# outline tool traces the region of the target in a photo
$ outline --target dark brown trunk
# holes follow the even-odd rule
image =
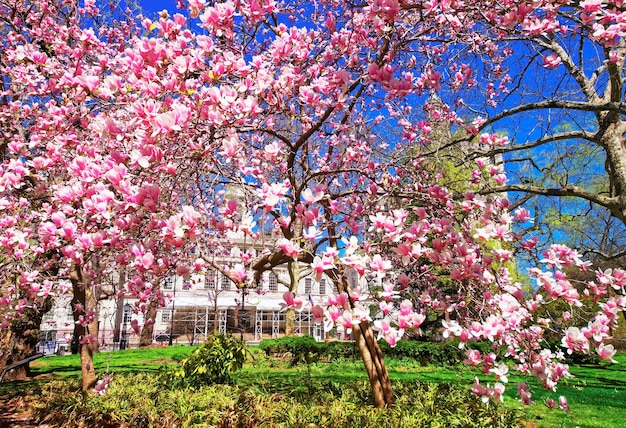
[[[81,373],[82,377],[81,382],[83,391],[87,391],[93,389],[96,383],[96,379],[93,359],[93,355],[98,352],[98,319],[97,316],[89,322],[79,322],[75,324],[75,341],[78,337],[79,345],[79,351],[81,363]],[[88,282],[81,265],[73,264],[70,273],[70,277],[73,287],[73,291],[72,308],[74,320],[79,321],[81,316],[86,317],[88,313],[92,310],[97,312],[97,302],[91,286]],[[84,311],[76,311],[77,305],[83,306]]]
[[[145,316],[146,321],[143,326],[141,331],[140,338],[139,347],[143,347],[151,345],[153,342],[154,325],[156,318],[157,314],[157,310],[159,306],[157,301],[153,300],[149,304],[146,311]]]
[[[13,321],[8,329],[2,331],[0,338],[0,370],[7,366],[18,362],[35,354],[40,337],[40,329],[42,318],[52,307],[52,300],[49,298],[38,298],[35,305],[38,309],[28,308],[22,313],[22,318]],[[29,364],[25,364],[11,370],[5,374],[3,379],[8,380],[25,380],[31,375]]]
[[[392,405],[394,402],[393,390],[382,352],[369,322],[362,322],[358,327],[353,329],[353,334],[364,364],[365,369],[371,386],[375,406],[380,408]],[[349,294],[350,286],[345,272],[337,269],[327,272],[340,292],[345,292]],[[350,299],[351,308],[354,308],[354,302]]]
[[[369,323],[367,322],[362,322],[359,327],[354,329],[354,336],[365,366],[373,393],[374,405],[379,408],[388,406],[394,403],[394,397],[391,383],[382,352]]]

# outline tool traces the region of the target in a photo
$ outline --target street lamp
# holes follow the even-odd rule
[[[127,324],[129,320],[131,311],[131,306],[127,303],[123,307],[123,311],[122,328],[120,344],[120,350],[126,349],[127,345]]]
[[[175,281],[173,281],[173,290],[172,303],[172,307],[170,319],[170,332],[168,342],[168,346],[172,346],[173,342],[173,332],[174,320],[175,300]]]

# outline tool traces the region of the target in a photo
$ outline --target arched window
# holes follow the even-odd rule
[[[131,306],[127,303],[126,303],[123,308],[123,318],[122,322],[124,323],[128,323],[131,322],[132,315],[132,311]]]
[[[326,280],[327,279],[323,278],[321,279],[320,280],[319,287],[319,291],[320,295],[325,295],[326,293]]]
[[[232,281],[225,275],[222,275],[221,282],[221,289],[224,290],[230,290],[231,288]]]
[[[274,273],[270,272],[269,277],[269,290],[274,292],[278,291],[278,281],[276,276]]]
[[[216,281],[215,282],[216,276],[216,272],[213,270],[208,270],[205,276],[204,284],[204,288],[207,289],[215,289]]]
[[[164,280],[163,285],[163,289],[166,290],[173,290],[174,286],[174,277],[172,276],[167,276]]]

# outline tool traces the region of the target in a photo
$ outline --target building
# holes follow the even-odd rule
[[[286,266],[279,266],[272,272],[265,272],[260,282],[253,288],[240,289],[225,275],[214,269],[207,270],[205,274],[197,274],[187,278],[175,275],[167,277],[161,285],[161,290],[171,296],[165,307],[158,309],[154,323],[153,343],[170,343],[170,333],[172,343],[200,343],[215,331],[240,334],[248,341],[259,341],[264,338],[280,337],[285,331],[285,316],[283,295],[288,289],[285,284],[290,280]],[[98,313],[99,319],[98,340],[102,349],[121,349],[138,346],[140,336],[133,331],[132,325],[136,319],[138,327],[143,327],[145,320],[143,314],[134,310],[136,297],[106,298],[99,301]],[[324,304],[328,295],[336,291],[332,282],[325,276],[317,283],[311,276],[299,280],[298,293],[304,301],[303,309],[296,313],[295,334],[311,334],[319,340],[324,340],[323,326],[314,324],[311,314],[312,305]],[[53,352],[65,341],[70,342],[74,324],[69,297],[57,301],[54,307],[44,318],[42,324],[42,351]],[[219,261],[227,264],[233,261],[225,258]]]

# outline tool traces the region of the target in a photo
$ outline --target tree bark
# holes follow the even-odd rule
[[[381,408],[394,404],[394,397],[392,387],[382,352],[369,323],[370,322],[362,322],[359,326],[353,330],[354,336],[364,364],[372,390],[375,407]]]
[[[36,348],[40,338],[40,329],[42,318],[52,307],[52,301],[49,297],[37,299],[40,303],[35,307],[38,309],[27,308],[23,313],[21,318],[13,321],[8,329],[2,331],[0,338],[0,370],[7,366],[18,362],[36,353]],[[12,380],[24,380],[31,376],[29,364],[24,364],[6,373],[3,379]]]
[[[295,309],[293,308],[288,308],[285,312],[285,335],[288,336],[294,336],[295,334]]]
[[[97,313],[97,302],[92,288],[88,282],[81,265],[74,263],[70,271],[70,279],[72,283],[73,289],[72,309],[75,322],[75,336],[74,341],[78,338],[81,367],[81,383],[83,392],[94,388],[97,380],[94,367],[93,355],[98,352],[98,318],[96,315],[92,320],[85,322],[80,322],[80,316],[87,317],[91,309]],[[84,311],[77,311],[78,304],[83,307]]]
[[[299,263],[297,260],[293,260],[288,263],[289,283],[289,291],[294,294],[297,294],[299,282],[300,274],[300,270]],[[285,336],[295,336],[295,308],[287,308],[285,315]]]
[[[607,163],[606,167],[609,178],[609,182],[611,195],[616,200],[615,204],[609,207],[612,214],[626,224],[626,149],[623,136],[626,131],[626,122],[615,120],[615,122],[610,124],[604,131],[602,141],[606,151],[607,157]]]
[[[145,315],[145,321],[141,331],[140,338],[139,347],[145,347],[150,345],[153,343],[153,339],[154,325],[157,314],[158,302],[154,300],[151,300],[147,308]]]
[[[392,405],[395,402],[392,387],[382,352],[369,322],[360,322],[358,328],[353,328],[353,334],[364,364],[365,369],[371,386],[375,407],[381,408]],[[349,296],[350,289],[345,270],[334,269],[327,272],[337,287],[339,292],[346,292]],[[349,301],[352,308],[354,309],[354,302],[350,297]]]

